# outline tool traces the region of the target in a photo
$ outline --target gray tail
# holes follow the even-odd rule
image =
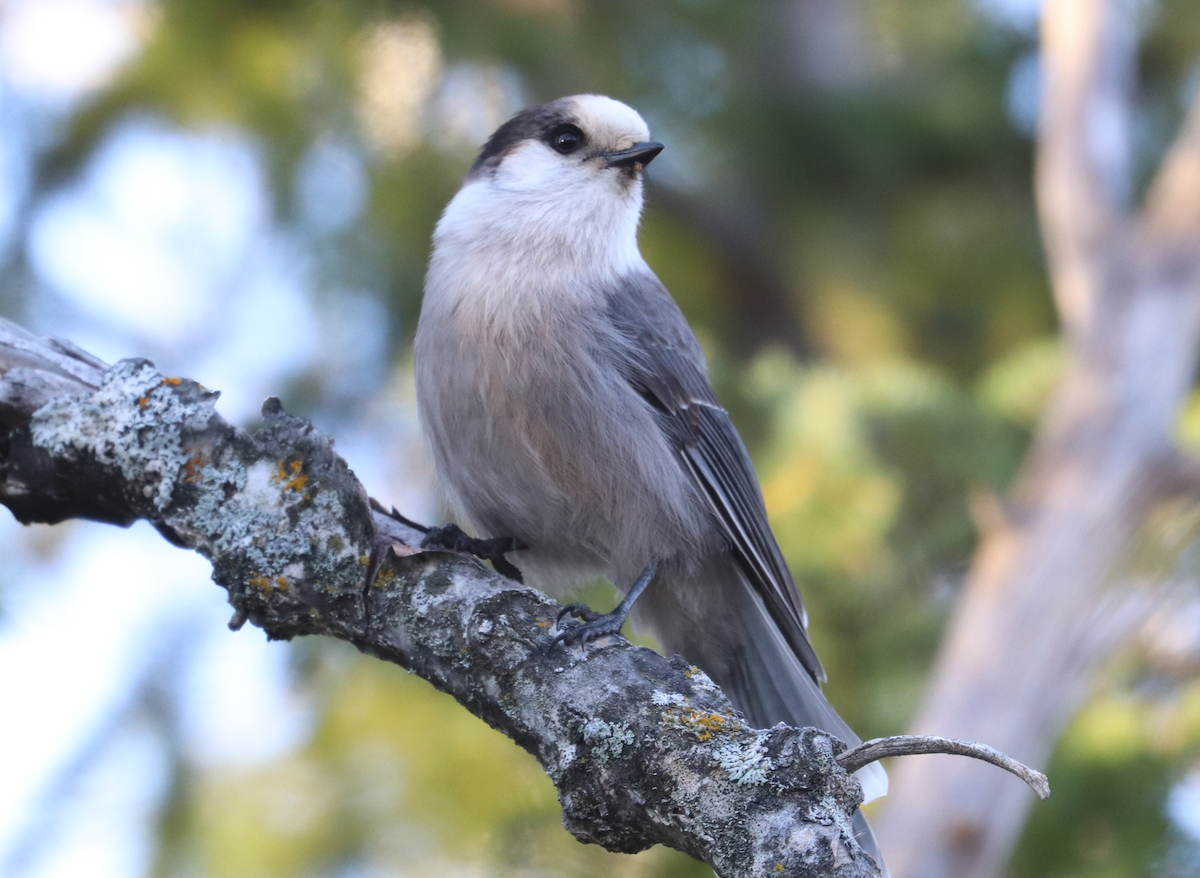
[[[829,704],[813,677],[805,670],[745,575],[730,557],[716,558],[697,574],[678,580],[673,576],[660,576],[647,590],[639,604],[642,617],[654,631],[667,654],[677,653],[706,672],[755,728],[768,728],[780,722],[796,727],[817,727],[853,747],[862,742]],[[867,802],[887,793],[887,775],[877,762],[857,772]],[[859,810],[854,816],[854,831],[859,844],[874,858],[885,878],[888,874],[869,824]]]

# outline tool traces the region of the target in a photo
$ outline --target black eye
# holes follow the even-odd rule
[[[559,128],[552,132],[550,138],[550,145],[561,154],[570,154],[579,148],[583,142],[583,134],[576,126],[568,125]]]

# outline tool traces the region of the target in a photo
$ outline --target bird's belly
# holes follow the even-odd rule
[[[585,576],[606,575],[623,585],[650,561],[670,557],[703,540],[709,524],[671,446],[656,423],[652,409],[594,351],[562,349],[533,333],[520,338],[443,339],[437,359],[446,362],[452,350],[455,358],[451,373],[434,376],[418,350],[418,395],[424,427],[434,452],[439,477],[458,516],[481,535],[515,537],[531,548],[514,559],[533,568],[532,580],[546,587],[552,579],[576,580]]]

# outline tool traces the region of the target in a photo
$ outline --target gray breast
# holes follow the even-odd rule
[[[466,306],[450,309],[433,320],[423,314],[416,345],[419,406],[440,479],[457,514],[479,534],[517,537],[532,548],[521,560],[561,573],[564,566],[599,572],[624,585],[648,562],[688,552],[711,540],[711,522],[660,426],[655,411],[633,390],[613,361],[623,345],[603,310],[564,300],[556,310],[540,312],[537,320],[488,321]]]

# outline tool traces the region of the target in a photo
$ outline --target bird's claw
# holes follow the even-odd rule
[[[565,617],[570,616],[581,619],[585,622],[593,622],[602,618],[603,614],[596,612],[586,605],[581,603],[573,603],[562,608],[556,618],[556,624],[560,624]]]
[[[548,648],[552,649],[560,643],[569,646],[577,643],[584,647],[589,642],[604,636],[618,634],[626,620],[626,614],[615,613],[601,614],[582,604],[572,604],[563,608],[558,615],[556,623],[561,623],[564,617],[572,616],[585,621],[574,624],[560,631],[550,643]]]

